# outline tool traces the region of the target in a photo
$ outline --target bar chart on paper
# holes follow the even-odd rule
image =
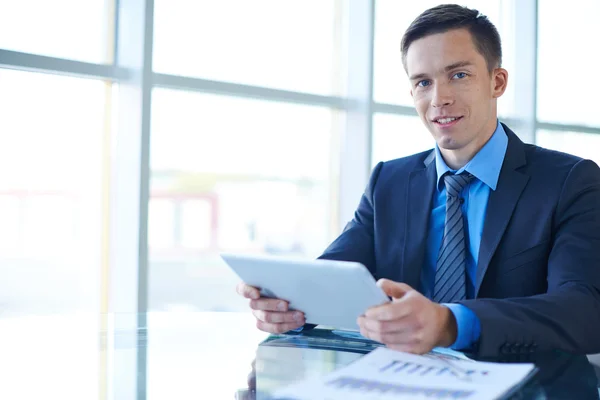
[[[423,377],[435,377],[437,378],[449,376],[455,379],[465,379],[470,381],[479,380],[482,382],[490,378],[490,371],[479,368],[468,368],[477,364],[473,363],[461,363],[466,365],[457,364],[453,361],[446,361],[443,365],[418,362],[411,362],[404,360],[399,360],[395,359],[390,361],[387,365],[377,367],[379,374],[393,375],[397,377],[403,376],[409,378],[416,376]]]
[[[367,380],[358,378],[342,376],[326,383],[329,387],[335,387],[338,391],[351,392],[351,393],[369,395],[369,399],[383,399],[392,396],[396,399],[403,395],[411,399],[423,397],[429,399],[470,399],[475,391],[467,390],[410,385],[389,383],[373,380]]]
[[[511,365],[447,359],[443,357],[421,356],[398,352],[384,348],[379,348],[351,364],[320,378],[298,383],[275,393],[275,398],[300,400],[305,399],[328,399],[367,400],[408,399],[416,400],[423,399],[465,399],[474,400],[497,399],[529,376],[535,368],[532,364],[519,364]]]

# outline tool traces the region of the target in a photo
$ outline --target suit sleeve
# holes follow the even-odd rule
[[[553,245],[549,255],[547,278],[547,293],[528,297],[500,299],[473,299],[459,302],[473,311],[480,320],[481,334],[476,353],[479,357],[500,357],[512,354],[521,355],[553,350],[560,350],[571,353],[584,354],[600,352],[600,245],[600,170],[596,164],[588,160],[582,160],[573,166],[565,181],[554,216]]]
[[[374,169],[372,173],[367,186],[352,220],[348,223],[343,231],[337,239],[335,239],[319,258],[324,259],[359,262],[366,266],[373,275],[375,270],[374,239],[374,197],[375,187],[384,163],[380,162]]]

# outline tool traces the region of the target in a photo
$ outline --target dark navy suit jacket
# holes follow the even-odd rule
[[[472,355],[478,358],[518,357],[525,362],[537,353],[557,350],[575,354],[600,353],[600,169],[593,161],[523,143],[509,128],[503,125],[509,140],[496,191],[490,192],[478,260],[474,298],[458,302],[474,311],[481,323],[481,337]],[[428,224],[435,187],[436,174],[433,150],[415,155],[377,164],[353,219],[320,258],[362,262],[376,279],[386,278],[418,288],[421,268],[424,262]]]

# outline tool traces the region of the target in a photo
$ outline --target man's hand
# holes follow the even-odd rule
[[[457,333],[456,321],[452,313],[448,308],[431,301],[406,284],[384,279],[379,279],[378,284],[388,296],[393,298],[393,302],[368,309],[364,316],[359,317],[357,321],[362,335],[373,340],[384,343],[387,347],[401,351],[418,354],[425,354],[435,347],[449,347],[455,342]]]
[[[250,307],[257,320],[257,328],[268,333],[278,334],[299,328],[305,324],[305,318],[303,313],[298,311],[288,311],[289,304],[285,300],[260,297],[260,292],[258,288],[247,285],[241,282],[237,287],[237,293],[246,298],[250,299]]]

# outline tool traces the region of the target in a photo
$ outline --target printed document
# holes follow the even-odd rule
[[[480,362],[448,356],[441,353],[431,353],[424,355],[415,355],[396,351],[381,347],[345,367],[339,369],[322,377],[300,382],[274,392],[274,399],[298,400],[311,399],[329,400],[340,399],[351,400],[428,399],[471,399],[475,400],[500,399],[533,374],[535,369],[534,364],[507,364]]]

